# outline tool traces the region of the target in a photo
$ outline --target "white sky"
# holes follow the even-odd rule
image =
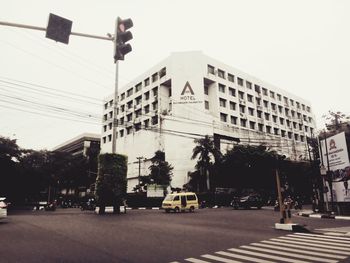
[[[205,54],[310,101],[317,119],[318,129],[323,127],[322,117],[329,109],[349,114],[350,62],[350,0],[325,1],[237,0],[178,0],[174,1],[160,0],[103,0],[99,1],[91,0],[1,0],[0,21],[11,22],[46,27],[49,13],[53,13],[73,21],[72,31],[104,36],[114,32],[115,17],[132,18],[134,26],[131,30],[135,38],[131,42],[133,50],[120,65],[120,87],[168,56],[172,51],[202,50]],[[102,99],[114,91],[114,70],[112,42],[71,36],[69,46],[45,38],[45,32],[0,26],[0,135],[18,139],[18,143],[22,148],[49,149],[84,132],[100,133],[101,127],[93,116],[102,114]],[[89,102],[101,103],[101,106],[65,97],[42,95],[38,93],[41,88],[17,82],[22,81],[62,91],[64,96],[73,97],[69,92],[95,98]],[[51,106],[59,107],[87,114],[83,119],[66,115],[62,111],[53,113]],[[73,119],[69,121],[51,117],[51,115]]]

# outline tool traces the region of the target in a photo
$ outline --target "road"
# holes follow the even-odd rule
[[[260,254],[272,254],[265,252],[273,249],[274,245],[292,241],[283,253],[292,253],[290,249],[302,250],[305,245],[293,248],[293,244],[297,246],[299,240],[310,244],[321,241],[320,246],[324,253],[332,255],[324,262],[350,262],[349,258],[342,259],[350,255],[350,238],[342,240],[334,239],[324,241],[317,236],[286,236],[293,233],[274,230],[273,226],[278,220],[278,214],[270,209],[252,210],[233,210],[228,208],[198,210],[194,213],[172,213],[168,214],[160,210],[130,210],[127,214],[98,216],[89,211],[81,211],[77,209],[59,209],[54,212],[36,211],[18,212],[9,216],[7,222],[0,223],[0,262],[121,262],[218,262],[216,257],[220,256],[222,262],[247,262],[247,258],[256,262],[281,262],[281,255],[276,255],[265,258]],[[345,227],[350,225],[350,221],[297,217],[293,217],[294,222],[307,226],[310,230],[326,228]],[[343,253],[333,255],[331,251],[327,252],[327,245],[331,248],[334,243],[346,247]],[[305,256],[288,262],[323,262]],[[232,253],[237,253],[239,258],[232,258]],[[256,243],[255,247],[251,248],[250,243]],[[300,257],[298,252],[293,254]],[[315,247],[316,254],[320,254]],[[324,257],[316,255],[318,259]],[[227,255],[221,253],[231,253]]]

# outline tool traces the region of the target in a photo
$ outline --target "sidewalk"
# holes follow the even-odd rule
[[[350,216],[338,216],[333,214],[321,213],[316,213],[309,209],[305,209],[298,212],[297,215],[305,217],[319,218],[334,219],[350,220]]]

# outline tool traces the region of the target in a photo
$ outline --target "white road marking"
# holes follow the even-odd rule
[[[330,239],[345,240],[350,241],[350,238],[344,237],[338,237],[334,236],[322,235],[313,234],[305,233],[295,233],[295,235],[305,236],[309,236],[316,237],[325,236],[325,237]],[[338,232],[337,234],[339,234]]]
[[[346,247],[350,247],[350,245],[344,245],[340,246],[339,244],[335,244],[332,242],[323,241],[315,240],[306,239],[302,239],[295,237],[280,237],[280,239],[284,239],[297,241],[301,241],[314,244],[314,243],[316,244],[320,244],[333,245],[333,246],[335,245],[340,248],[340,247],[344,248]]]
[[[309,263],[309,261],[305,261],[293,259],[271,255],[266,255],[268,254],[254,252],[241,249],[230,248],[229,251],[245,254],[261,257],[263,257],[276,260],[281,261],[283,261],[293,263]]]
[[[347,248],[335,247],[335,246],[320,244],[314,244],[307,241],[302,242],[297,239],[290,238],[286,237],[280,237],[280,239],[271,239],[273,241],[289,243],[298,244],[302,245],[307,246],[319,247],[332,249],[341,250],[349,251],[349,249]],[[286,240],[282,240],[281,238],[285,239]]]
[[[225,258],[220,257],[207,254],[200,256],[203,257],[215,260],[220,262],[229,263],[243,263],[240,261],[238,261]]]
[[[222,251],[220,251],[215,253],[225,256],[241,259],[246,260],[253,262],[262,263],[275,263],[274,261],[270,261],[256,258],[240,255],[226,252]]]
[[[321,237],[322,238],[316,237],[303,236],[293,235],[288,235],[286,236],[300,239],[307,240],[310,242],[314,241],[314,240],[326,242],[336,245],[339,245],[345,247],[350,247],[350,246],[349,242],[342,240],[344,241],[329,239],[325,238]]]
[[[322,247],[310,247],[310,246],[290,244],[282,242],[277,242],[266,240],[260,242],[265,243],[266,243],[279,246],[282,246],[296,248],[305,249],[314,251],[318,251],[331,253],[343,255],[350,255],[350,252],[339,251],[331,249],[327,249]],[[326,246],[324,246],[328,248],[330,247]]]
[[[286,256],[303,259],[312,260],[317,262],[321,262],[334,263],[338,262],[337,260],[325,259],[317,257],[314,257],[303,255],[292,253],[282,252],[274,250],[269,249],[259,248],[251,246],[249,246],[243,245],[245,246],[241,246],[241,248],[244,248],[258,251],[263,252],[275,254],[279,255]]]
[[[194,258],[188,258],[184,260],[195,263],[210,263],[210,262]]]
[[[344,259],[347,257],[345,256],[333,255],[317,252],[308,251],[297,249],[281,247],[281,246],[270,245],[258,243],[253,243],[249,245],[252,245],[262,247],[269,248],[286,251],[291,252],[295,252],[300,254],[304,254],[318,256],[334,258],[339,259]]]

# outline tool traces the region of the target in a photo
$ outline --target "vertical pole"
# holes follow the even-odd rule
[[[320,155],[321,161],[322,166],[324,166],[324,161],[323,156],[322,145],[320,140],[318,136],[318,142],[320,151]],[[322,176],[322,183],[323,189],[322,193],[324,197],[324,190],[326,186],[326,182],[325,181],[324,176]],[[326,210],[328,213],[329,209],[328,195],[327,192],[325,196],[326,200]]]
[[[116,64],[115,71],[115,83],[114,100],[113,115],[113,119],[112,128],[113,126],[112,133],[112,153],[115,154],[116,152],[117,129],[118,121],[117,116],[118,96],[118,78],[119,68],[119,64],[118,60],[115,60],[115,66]],[[114,50],[116,53],[117,43],[117,33],[118,19],[116,19],[115,26],[114,45]]]
[[[283,218],[283,222],[280,223],[286,223],[284,222],[283,209],[284,211],[283,207],[283,203],[281,189],[279,174],[278,173],[278,169],[276,168],[275,170],[276,180],[278,196],[279,208],[280,210],[281,222]]]
[[[330,168],[328,152],[327,140],[327,136],[325,134],[325,147],[326,151],[327,167],[327,176],[330,177],[328,182],[329,182],[330,193],[331,197],[331,212],[335,211],[334,210],[333,208],[334,204],[333,195],[332,178],[330,172]]]

